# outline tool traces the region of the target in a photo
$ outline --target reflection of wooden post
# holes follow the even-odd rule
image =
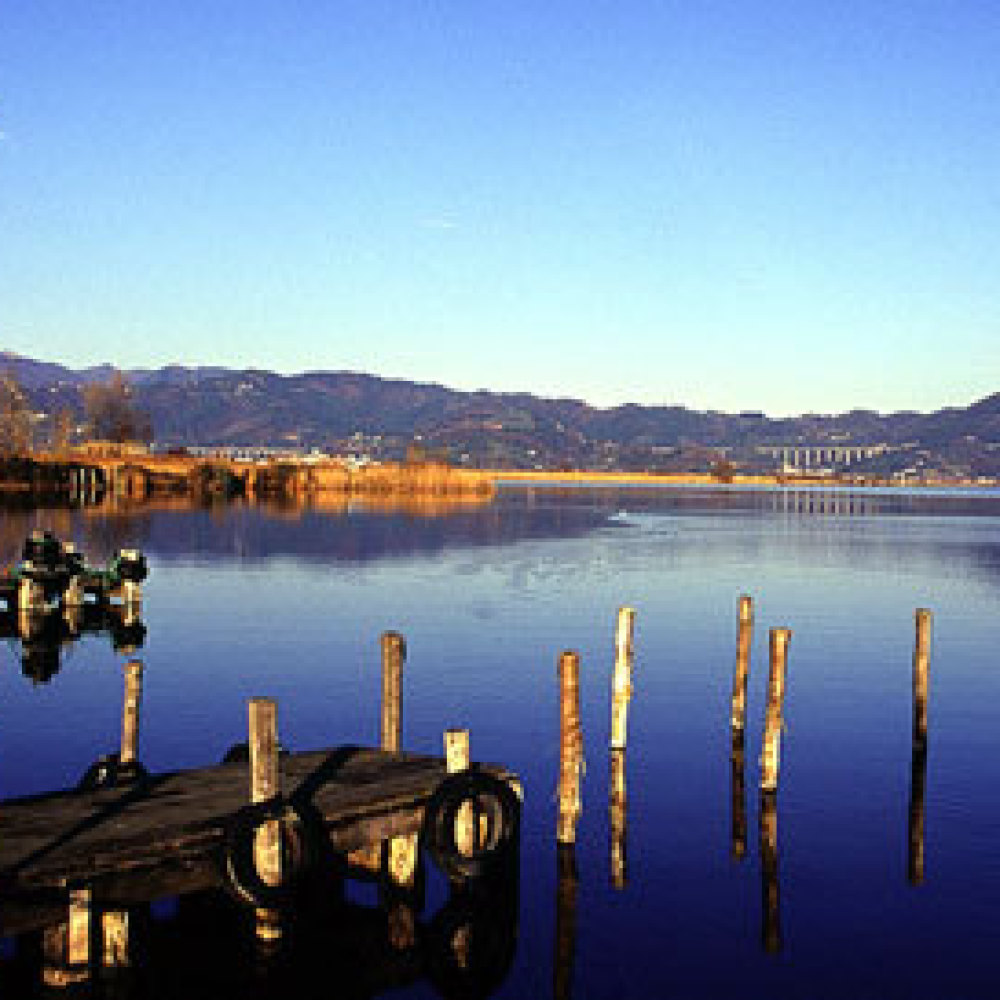
[[[913,737],[915,742],[925,743],[927,736],[927,712],[932,613],[926,609],[917,609],[915,616],[916,633],[913,660],[913,694],[914,714]]]
[[[570,844],[575,842],[576,825],[581,812],[580,776],[583,760],[582,734],[579,701],[579,656],[574,652],[565,652],[559,657],[558,669],[560,685],[560,770],[558,788],[558,806],[557,839],[560,843]]]
[[[626,848],[627,826],[627,812],[625,750],[612,750],[610,756],[609,825],[610,831],[611,881],[614,888],[620,890],[625,888],[627,881]]]
[[[444,743],[447,772],[453,774],[468,770],[471,761],[469,729],[448,729],[444,735]],[[476,846],[474,809],[472,802],[466,802],[459,808],[455,822],[455,835],[457,849],[464,855],[469,856],[473,854]]]
[[[748,595],[741,595],[739,602],[737,653],[731,704],[731,724],[733,729],[741,731],[745,728],[745,721],[753,620],[753,609],[752,598]]]
[[[762,903],[763,919],[762,938],[764,950],[771,954],[779,952],[781,948],[780,908],[778,869],[777,815],[776,796],[774,792],[762,791],[760,799],[760,838],[762,885]]]
[[[381,636],[382,686],[381,719],[381,749],[389,751],[398,751],[400,747],[401,719],[401,673],[405,655],[405,642],[402,636],[395,632],[386,632]]]
[[[914,740],[912,749],[908,836],[908,878],[909,884],[916,887],[924,882],[924,868],[925,846],[924,834],[925,820],[925,798],[927,751],[924,744]]]
[[[777,788],[779,770],[783,699],[784,699],[787,657],[787,649],[791,634],[790,629],[776,628],[770,630],[770,667],[764,739],[762,754],[761,789],[773,791]]]
[[[43,983],[48,986],[60,988],[85,981],[89,978],[92,901],[90,889],[72,889],[69,894],[68,920],[43,931]]]
[[[578,879],[575,858],[575,845],[571,843],[558,843],[557,848],[557,874],[554,976],[554,1000],[570,1000],[572,993],[572,985],[576,930],[576,902]]]
[[[250,794],[252,803],[266,802],[277,796],[280,790],[278,744],[275,700],[267,698],[253,698],[249,703]],[[269,885],[278,885],[281,880],[281,840],[280,827],[277,820],[270,820],[260,825],[255,834],[253,854],[255,866],[262,880]],[[257,938],[263,942],[274,941],[281,937],[280,915],[271,909],[258,908],[256,912],[257,920]]]
[[[111,910],[103,913],[101,919],[102,953],[102,963],[105,969],[110,970],[127,968],[130,963],[129,956],[129,927],[128,912],[124,910]]]
[[[747,821],[745,797],[745,774],[744,729],[733,729],[732,734],[731,769],[731,795],[732,833],[731,854],[734,859],[741,860],[746,856],[747,844]]]
[[[139,718],[141,701],[143,665],[140,660],[130,660],[125,667],[125,690],[122,719],[120,761],[124,764],[135,762],[138,758]]]
[[[615,643],[615,659],[612,683],[612,711],[610,747],[614,750],[624,750],[627,743],[627,711],[632,692],[633,639],[635,612],[631,607],[621,607],[618,612]]]

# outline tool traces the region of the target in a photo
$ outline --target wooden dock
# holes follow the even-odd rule
[[[227,823],[248,803],[249,768],[246,762],[154,775],[134,785],[91,791],[72,790],[0,802],[0,934],[17,933],[46,925],[64,916],[68,891],[85,885],[97,905],[108,907],[132,905],[220,884],[220,856]],[[332,850],[344,856],[420,830],[426,803],[447,774],[445,759],[356,747],[293,753],[281,758],[281,785],[286,801],[321,822]],[[484,765],[481,770],[518,788],[516,776],[500,766]]]

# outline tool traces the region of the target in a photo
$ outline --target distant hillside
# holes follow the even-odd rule
[[[705,449],[732,449],[737,456],[750,454],[757,445],[881,443],[921,450],[938,464],[957,465],[979,474],[1000,472],[1000,392],[965,407],[948,408],[927,414],[904,412],[884,415],[861,409],[838,415],[811,415],[773,419],[758,413],[730,414],[684,408],[629,405],[600,409],[579,400],[542,398],[526,393],[461,392],[441,386],[346,372],[310,372],[287,376],[259,370],[171,366],[159,369],[127,371],[141,405],[151,413],[157,442],[167,445],[291,445],[396,453],[417,436],[427,445],[444,449],[467,464],[525,466],[652,467],[677,465],[679,454],[703,463]],[[38,411],[52,413],[64,406],[82,414],[81,387],[109,375],[110,366],[76,370],[0,352],[0,370],[9,370],[21,381]]]

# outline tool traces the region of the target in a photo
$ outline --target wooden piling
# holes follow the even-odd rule
[[[142,688],[143,664],[138,660],[131,660],[125,666],[125,690],[122,717],[120,761],[123,765],[138,761],[139,722]]]
[[[468,769],[471,762],[469,729],[448,729],[444,735],[444,744],[447,774],[459,773]],[[470,856],[474,853],[476,846],[475,818],[473,804],[467,801],[458,810],[455,822],[455,830],[456,846],[463,855]]]
[[[577,821],[582,811],[580,783],[583,760],[583,747],[579,700],[579,655],[574,652],[568,651],[561,654],[558,663],[558,670],[560,686],[560,767],[558,789],[557,839],[560,843],[571,844],[575,842]]]
[[[553,1000],[571,1000],[576,938],[576,904],[578,881],[574,843],[558,843],[557,848],[557,870],[554,976]]]
[[[618,890],[623,890],[627,884],[627,806],[626,783],[626,750],[612,749],[610,755],[609,806],[610,854],[611,885]]]
[[[129,948],[129,916],[127,910],[108,910],[101,915],[102,964],[107,971],[126,968],[130,965]]]
[[[86,981],[90,975],[92,920],[92,892],[86,888],[70,889],[67,920],[43,931],[43,983],[47,986],[61,988]]]
[[[632,693],[633,637],[634,632],[635,610],[629,607],[623,607],[618,610],[615,641],[615,658],[612,681],[612,708],[610,745],[612,750],[625,750],[627,743],[627,718],[628,706]]]
[[[784,628],[775,628],[770,630],[770,655],[768,697],[762,753],[761,790],[772,791],[777,789],[779,770],[783,704],[786,682],[787,651],[791,636],[791,630]]]
[[[731,725],[734,730],[742,731],[745,727],[745,721],[753,621],[753,602],[749,595],[743,594],[739,600],[737,652],[731,703]]]
[[[249,703],[250,798],[253,804],[270,801],[280,793],[280,785],[277,726],[275,700],[268,698],[253,698]],[[277,885],[281,880],[281,835],[278,820],[268,820],[256,830],[254,842],[254,863],[261,878],[266,884]],[[273,910],[258,908],[256,912],[256,927],[258,940],[265,943],[276,941],[282,936],[279,915]]]
[[[922,608],[915,611],[915,645],[913,657],[913,705],[914,709],[913,738],[915,743],[925,744],[927,737],[927,713],[932,614],[930,610]]]
[[[380,638],[382,677],[381,723],[381,748],[388,751],[399,752],[401,739],[401,675],[406,652],[405,640],[399,633],[387,631]]]
[[[733,728],[732,733],[731,760],[731,856],[739,862],[747,856],[747,815],[746,811],[744,730]]]
[[[778,850],[777,801],[774,791],[762,791],[760,798],[760,834],[762,897],[762,942],[764,950],[770,954],[777,954],[781,949],[780,902],[780,890],[778,874]]]

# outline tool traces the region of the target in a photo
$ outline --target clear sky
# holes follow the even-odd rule
[[[970,0],[531,0],[6,0],[0,11],[0,347],[76,366],[104,361],[132,367],[177,362],[298,369],[350,369],[450,384],[576,396],[604,405],[625,401],[779,413],[962,405],[1000,388],[1000,2]]]

